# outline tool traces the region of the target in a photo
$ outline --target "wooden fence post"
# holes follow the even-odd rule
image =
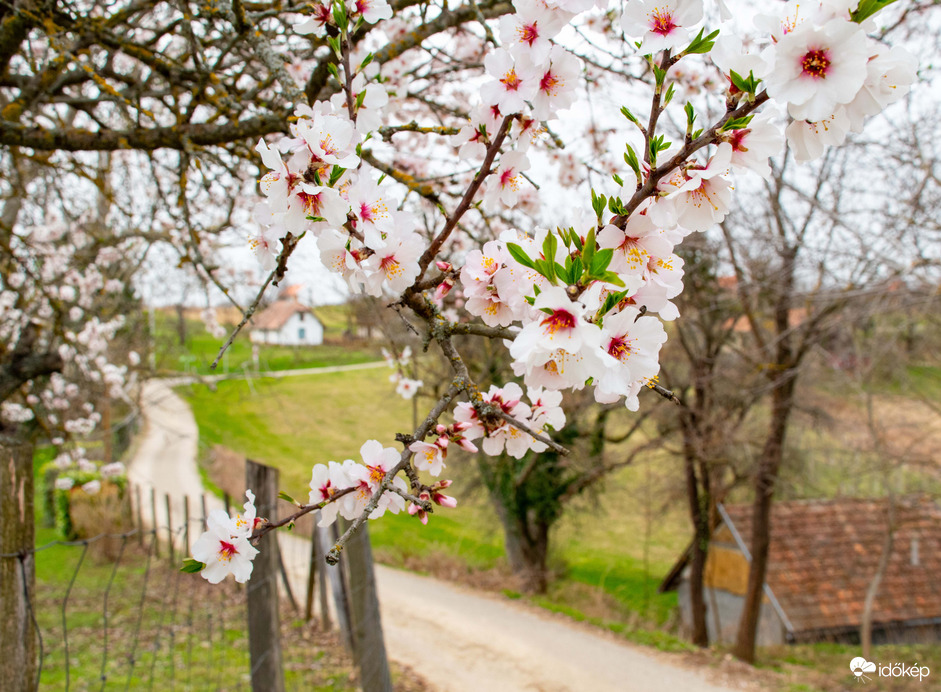
[[[317,536],[317,558],[321,567],[319,585],[319,596],[321,615],[321,626],[324,631],[328,631],[331,627],[328,598],[328,578],[326,570],[325,553],[325,540],[324,542],[325,529],[314,529]]]
[[[160,559],[159,536],[159,521],[156,508],[156,493],[155,488],[151,487],[150,493],[150,497],[152,516],[153,539],[154,549],[154,554],[157,559]]]
[[[249,640],[252,688],[253,692],[285,692],[280,641],[279,607],[278,596],[279,558],[276,532],[270,532],[261,539],[258,546],[260,553],[255,557],[252,575],[247,591]],[[275,518],[278,488],[278,470],[246,459],[246,486],[255,492],[257,516]]]
[[[173,565],[175,561],[174,554],[174,540],[172,524],[171,500],[169,494],[165,493],[165,505],[167,516],[168,548],[170,565]]]
[[[355,656],[356,643],[353,636],[351,624],[350,604],[346,574],[346,561],[341,559],[336,565],[325,565],[324,568],[329,576],[331,589],[342,639],[348,651]],[[323,542],[325,549],[327,545],[335,544],[339,537],[341,520],[337,519],[321,536],[331,538]]]
[[[372,556],[367,524],[364,524],[349,540],[345,552],[349,565],[349,580],[353,638],[355,642],[354,654],[360,673],[360,683],[364,692],[393,692],[381,623]]]
[[[136,526],[138,530],[138,542],[140,547],[143,547],[144,533],[143,516],[141,492],[141,489],[139,485],[134,485],[134,492],[136,500]]]
[[[189,499],[188,495],[183,495],[183,520],[184,524],[183,537],[183,557],[190,555],[190,520]]]
[[[35,577],[34,544],[35,539],[34,502],[33,446],[2,436],[0,440],[0,556],[0,595],[0,691],[23,692],[36,690],[37,660],[36,633],[33,624],[34,613]]]

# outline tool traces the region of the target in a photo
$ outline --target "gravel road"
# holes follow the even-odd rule
[[[684,667],[678,657],[626,643],[613,636],[511,600],[406,572],[377,565],[377,579],[387,649],[391,658],[409,666],[441,692],[585,692],[721,692],[736,689],[757,689],[745,682],[728,687],[707,670]],[[199,496],[204,491],[196,466],[198,431],[190,409],[163,381],[151,380],[144,385],[142,401],[147,426],[128,470],[132,483],[154,487],[160,494]],[[309,554],[303,546],[283,545],[284,556]],[[295,579],[301,583],[306,565],[288,565]],[[288,543],[303,540],[295,536],[281,536]],[[166,519],[163,507],[157,507],[160,520]],[[210,498],[210,511],[220,502]]]

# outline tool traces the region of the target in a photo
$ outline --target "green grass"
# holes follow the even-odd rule
[[[231,580],[214,587],[195,575],[182,574],[175,565],[150,557],[134,537],[126,541],[111,539],[110,547],[99,541],[85,551],[83,546],[52,545],[36,553],[36,587],[34,604],[42,638],[41,689],[65,689],[67,680],[72,690],[129,689],[248,690],[250,669],[245,612],[245,588],[237,589]],[[350,683],[350,664],[336,643],[317,636],[306,626],[283,617],[282,636],[286,688],[347,692],[356,688]],[[53,543],[60,538],[53,529],[37,526],[36,546]],[[51,454],[41,449],[34,460],[36,472]]]
[[[862,654],[859,645],[827,643],[814,643],[762,648],[756,667],[776,671],[790,678],[793,682],[786,688],[790,691],[822,692],[855,688],[856,684],[849,670],[849,661]],[[923,681],[909,678],[884,678],[877,675],[871,675],[865,690],[889,690],[903,692],[913,692],[937,688],[927,681],[936,674],[941,648],[938,644],[896,645],[873,646],[869,660],[884,665],[893,662],[927,665],[931,670],[930,676]]]
[[[255,460],[281,469],[281,488],[295,497],[306,496],[312,465],[332,460],[340,462],[348,458],[359,460],[359,447],[369,438],[377,439],[387,446],[394,445],[394,434],[412,429],[411,406],[395,394],[384,368],[357,371],[254,381],[235,380],[218,383],[215,392],[203,385],[195,385],[181,390],[192,406],[200,431],[200,446],[204,449],[217,445],[223,445]]]
[[[201,322],[187,321],[185,344],[180,345],[175,326],[175,318],[160,312],[156,317],[155,351],[157,371],[162,372],[185,372],[205,375],[212,374],[240,373],[253,367],[252,346],[247,331],[243,331],[226,351],[216,370],[209,368],[224,341],[209,334]],[[377,360],[380,356],[378,347],[362,344],[348,344],[336,343],[345,326],[344,317],[337,311],[344,306],[332,306],[330,310],[318,309],[317,314],[324,314],[326,343],[318,346],[297,347],[266,345],[259,346],[259,370],[268,371],[352,364]]]

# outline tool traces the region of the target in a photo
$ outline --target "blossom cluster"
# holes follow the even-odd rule
[[[112,399],[123,399],[129,378],[127,366],[111,362],[110,344],[125,322],[121,314],[105,320],[95,314],[101,303],[126,290],[124,282],[116,278],[125,255],[120,247],[100,244],[93,235],[78,227],[61,224],[50,224],[13,232],[7,249],[15,261],[13,270],[0,276],[0,342],[10,347],[0,351],[6,357],[13,357],[13,351],[20,342],[32,342],[38,348],[57,353],[63,364],[62,370],[46,378],[35,378],[25,382],[16,395],[0,403],[0,425],[36,421],[49,432],[52,443],[60,446],[67,435],[83,436],[90,433],[100,421],[101,416],[87,399],[89,385],[100,389]],[[138,356],[132,351],[127,357],[132,364]]]
[[[237,582],[244,583],[250,578],[253,567],[253,560],[259,551],[249,541],[254,530],[265,523],[264,519],[256,516],[255,499],[251,490],[246,490],[247,501],[243,506],[243,512],[231,517],[223,510],[213,510],[207,518],[208,530],[200,535],[193,546],[192,553],[203,577],[213,584],[220,583],[228,574],[232,573]]]
[[[425,523],[430,502],[452,507],[455,501],[440,493],[451,481],[422,486],[416,472],[440,476],[452,446],[493,455],[505,453],[516,458],[548,450],[551,432],[565,426],[561,391],[590,388],[596,401],[637,410],[643,386],[655,386],[667,322],[680,316],[673,300],[682,292],[684,266],[675,249],[689,234],[708,230],[724,221],[730,207],[735,173],[771,174],[770,159],[788,143],[798,160],[813,159],[905,93],[915,77],[915,61],[901,49],[889,49],[867,35],[869,17],[880,6],[851,0],[819,0],[808,6],[786,5],[775,17],[757,15],[748,48],[729,23],[707,35],[704,0],[630,0],[621,8],[620,29],[636,43],[649,71],[653,95],[648,123],[643,123],[625,106],[621,111],[643,138],[642,148],[626,145],[624,176],[614,174],[617,191],[609,196],[591,192],[591,207],[571,225],[525,233],[500,226],[473,249],[449,236],[463,210],[428,244],[393,189],[365,166],[361,145],[373,137],[396,98],[371,65],[372,54],[353,60],[347,38],[354,24],[388,18],[392,10],[381,0],[357,3],[354,10],[336,0],[298,28],[305,33],[323,30],[340,66],[332,70],[341,90],[329,101],[298,107],[290,135],[273,148],[262,141],[256,147],[269,171],[259,182],[266,199],[254,213],[262,228],[254,243],[263,264],[271,270],[301,236],[314,235],[325,266],[343,277],[352,290],[374,295],[421,296],[432,339],[436,321],[482,320],[478,333],[505,340],[519,384],[510,382],[481,394],[457,367],[454,375],[471,401],[456,403],[450,426],[429,418],[434,440],[412,440],[402,453],[371,439],[361,449],[362,462],[317,464],[313,469],[309,502],[321,508],[321,526],[368,512],[370,519],[406,508]],[[573,104],[583,75],[592,69],[561,45],[560,34],[576,15],[595,6],[594,0],[514,0],[515,13],[499,20],[500,46],[487,50],[483,60],[486,75],[467,122],[451,140],[460,159],[481,162],[460,209],[467,209],[481,189],[481,209],[495,214],[528,208],[535,188],[527,183],[535,145],[547,123]],[[724,114],[697,129],[696,122],[711,110],[685,103],[686,129],[673,144],[657,131],[658,119],[676,96],[682,61],[707,53],[723,76]],[[414,392],[399,356],[385,354],[404,397]],[[414,496],[395,473],[408,466]],[[715,0],[723,21],[732,17],[722,0]],[[447,246],[448,257],[427,257]],[[424,273],[433,265],[440,273],[432,278]]]
[[[360,515],[366,508],[373,495],[379,490],[387,476],[401,461],[401,453],[390,447],[384,447],[377,440],[368,440],[360,449],[362,464],[347,458],[342,464],[332,461],[327,464],[318,464],[313,467],[309,498],[311,504],[324,504],[320,511],[319,526],[327,526],[333,523],[338,515],[351,520]],[[382,494],[375,508],[369,514],[370,519],[380,518],[387,510],[395,515],[405,508],[405,498],[399,493],[406,493],[408,488],[401,477],[396,476],[391,481],[392,491]]]

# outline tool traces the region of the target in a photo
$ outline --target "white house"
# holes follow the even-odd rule
[[[317,345],[323,342],[324,329],[322,324],[306,305],[301,304],[293,295],[282,295],[278,300],[253,318],[250,339],[255,344],[271,344],[295,346],[306,345]]]

